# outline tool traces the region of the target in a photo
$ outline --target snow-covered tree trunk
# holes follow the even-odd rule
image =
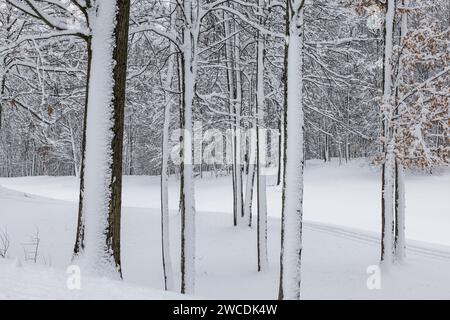
[[[85,190],[85,186],[84,179],[85,175],[84,170],[85,172],[86,142],[86,127],[88,110],[89,94],[89,86],[91,74],[92,58],[92,54],[91,37],[89,37],[85,39],[86,41],[87,58],[86,79],[85,107],[83,117],[83,126],[81,146],[81,154],[80,177],[80,184],[78,216],[76,238],[74,248],[74,257],[76,257],[80,251],[82,251],[84,247],[84,225],[83,206],[82,206]]]
[[[232,20],[230,15],[224,13],[224,28],[226,41],[225,50],[226,48],[227,71],[228,93],[229,98],[230,128],[230,137],[232,165],[232,177],[233,199],[233,225],[236,226],[241,213],[240,210],[241,206],[238,191],[239,186],[237,181],[238,177],[237,156],[236,134],[237,134],[236,128],[232,123],[233,119],[235,121],[234,113],[235,113],[236,94],[235,73],[233,42],[231,36],[232,32],[231,27],[231,21],[225,21],[228,19]]]
[[[256,154],[257,144],[256,133],[257,127],[256,116],[256,112],[255,110],[253,120],[253,127],[248,137],[249,141],[248,160],[248,170],[246,182],[246,186],[244,208],[244,218],[250,228],[252,224],[252,209],[254,189],[256,172],[255,168],[256,160]]]
[[[162,259],[164,276],[165,290],[174,290],[172,263],[170,253],[170,244],[169,211],[168,184],[169,173],[168,175],[169,153],[169,133],[171,118],[171,110],[173,98],[166,90],[165,97],[163,132],[161,170],[161,230],[162,252]],[[164,82],[164,89],[170,89],[174,77],[175,57],[172,56],[175,51],[173,43],[171,43],[169,52],[170,56],[168,62],[166,78]]]
[[[4,56],[0,55],[0,131],[2,127],[3,111],[3,107],[4,105],[3,101],[5,93],[6,85],[5,65],[5,58]]]
[[[258,271],[265,271],[268,267],[267,244],[267,207],[266,184],[266,178],[264,170],[266,150],[266,138],[264,127],[265,95],[264,86],[264,70],[265,40],[262,32],[258,32],[257,49],[257,83],[256,101],[257,133],[257,164],[257,245]],[[260,23],[263,25],[264,4],[264,0],[259,0]]]
[[[135,107],[131,106],[129,113],[128,119],[126,120],[127,124],[125,128],[126,128],[126,132],[127,140],[124,158],[125,167],[124,170],[124,174],[128,175],[132,175],[134,174],[133,165],[134,167],[133,160],[133,154],[135,141],[134,126],[134,121],[133,116],[134,112],[134,108]]]
[[[397,261],[401,261],[404,259],[406,250],[405,227],[405,193],[404,170],[403,165],[397,161],[396,166],[395,195],[395,231],[394,248],[395,258]]]
[[[236,132],[235,135],[234,152],[236,191],[236,206],[237,210],[238,222],[244,218],[243,201],[243,188],[242,165],[242,145],[241,122],[242,96],[242,85],[240,61],[240,50],[241,50],[239,34],[235,35],[234,54],[234,61],[235,65],[234,68],[236,75],[236,100],[234,104],[235,124],[235,128]],[[238,25],[236,24],[235,28],[235,32],[237,32]]]
[[[69,136],[73,161],[74,171],[75,177],[78,178],[80,177],[80,162],[78,158],[78,154],[76,146],[75,139],[76,138],[74,133],[72,119],[71,121],[70,115],[68,121]]]
[[[286,29],[287,34],[286,39],[288,48],[286,60],[287,68],[285,95],[286,103],[284,120],[285,124],[284,137],[285,144],[282,210],[281,248],[280,265],[280,280],[279,299],[300,299],[301,279],[302,228],[303,202],[304,141],[303,83],[303,55],[304,45],[303,41],[304,15],[304,0],[288,1],[287,6]]]
[[[279,126],[278,130],[279,134],[278,139],[278,160],[277,177],[277,181],[276,185],[278,186],[281,185],[282,181],[283,165],[283,161],[284,141],[284,133],[283,135],[284,129],[284,122],[283,115],[281,115],[281,118],[278,125]]]
[[[3,121],[3,116],[4,102],[6,91],[6,68],[7,50],[0,52],[0,132],[1,132]],[[6,2],[1,10],[5,10],[5,19],[2,24],[4,24],[6,27],[4,31],[0,33],[0,45],[4,45],[8,44],[10,39],[11,17],[11,6]]]
[[[386,152],[386,157],[383,165],[382,174],[382,193],[382,229],[381,262],[382,266],[386,267],[393,263],[393,258],[394,215],[394,193],[395,173],[395,169],[394,148],[393,144],[388,144]]]
[[[80,204],[82,214],[83,244],[76,257],[79,263],[91,272],[116,277],[121,277],[120,244],[121,195],[123,131],[125,96],[129,17],[130,4],[129,0],[96,0],[88,10],[90,27],[92,34],[92,62],[88,87],[89,93],[86,123],[86,139],[83,198]]]
[[[404,169],[403,165],[398,158],[395,165],[395,227],[394,250],[394,258],[398,261],[402,261],[406,255],[405,216],[405,192]],[[403,42],[408,32],[408,13],[406,10],[402,13],[401,20],[401,43],[403,46]],[[396,78],[400,79],[404,68],[400,62],[399,69],[399,74]],[[403,106],[401,105],[396,108],[397,114],[401,114]],[[409,0],[402,0],[403,7],[407,7],[409,4]],[[397,95],[399,90],[397,86]]]
[[[391,264],[393,260],[393,245],[394,223],[394,194],[395,172],[395,163],[394,144],[392,122],[393,109],[392,92],[392,75],[393,70],[392,65],[394,33],[394,25],[396,6],[396,0],[387,0],[386,5],[386,13],[384,33],[383,89],[382,104],[382,124],[383,146],[385,157],[382,170],[382,228],[381,251],[381,265],[386,266]]]
[[[350,143],[349,139],[350,133],[348,129],[347,129],[345,133],[345,141],[344,152],[346,164],[350,159]],[[350,88],[347,88],[347,91],[346,96],[347,94],[346,101],[346,121],[347,127],[350,127],[350,110],[349,112],[350,104]]]
[[[193,170],[193,108],[196,74],[196,49],[197,45],[199,28],[198,22],[193,17],[192,0],[185,0],[183,3],[183,14],[185,22],[183,34],[182,71],[182,84],[183,100],[181,114],[181,129],[183,130],[182,143],[181,185],[180,196],[181,228],[181,293],[193,294],[195,287],[195,204]]]

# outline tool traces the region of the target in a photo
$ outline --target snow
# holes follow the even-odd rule
[[[319,161],[308,161],[305,168],[305,217],[302,264],[302,298],[375,299],[406,298],[450,299],[450,251],[449,216],[450,170],[443,170],[430,176],[420,173],[406,172],[406,215],[407,257],[404,264],[391,267],[389,273],[381,275],[382,290],[368,290],[366,284],[368,278],[367,267],[379,264],[380,198],[379,169],[365,165],[360,160],[339,166],[336,161],[325,164]],[[161,256],[159,193],[159,177],[124,177],[122,245],[123,282],[88,277],[82,274],[82,290],[78,292],[66,290],[66,268],[69,264],[75,239],[77,206],[77,180],[72,177],[33,177],[29,178],[0,178],[0,230],[7,226],[11,241],[8,261],[0,260],[0,298],[118,298],[162,298],[164,285]],[[281,189],[270,184],[276,177],[268,177],[268,241],[269,267],[266,272],[257,273],[256,240],[256,228],[233,227],[231,177],[196,179],[197,196],[196,295],[200,297],[234,299],[273,299],[277,297],[279,272],[280,220]],[[171,250],[176,288],[180,289],[180,221],[178,212],[177,181],[171,179],[169,184],[171,239]],[[37,264],[24,261],[23,245],[35,231],[38,226],[41,239]],[[15,267],[13,259],[21,259],[23,267]]]
[[[367,165],[367,160],[354,160],[348,164],[339,165],[338,160],[334,159],[329,164],[319,160],[307,161],[305,168],[304,213],[306,220],[349,227],[366,231],[379,232],[381,228],[380,206],[381,172],[379,167]],[[450,220],[449,208],[450,204],[450,170],[433,170],[432,176],[425,173],[407,171],[405,179],[406,215],[406,238],[450,246],[450,235],[448,231]],[[42,177],[0,178],[0,186],[34,195],[72,202],[78,202],[78,180],[74,177]],[[196,207],[199,212],[233,212],[231,177],[196,179]],[[124,207],[159,209],[160,197],[160,177],[138,176],[124,176],[123,203]],[[281,217],[281,187],[274,186],[276,177],[268,177],[268,214],[272,217]],[[178,196],[179,188],[178,181],[171,176],[169,186],[169,209],[178,210]]]
[[[0,259],[0,270],[2,271],[0,275],[0,300],[9,299],[41,299],[39,300],[56,299],[70,300],[77,299],[89,300],[96,299],[131,299],[135,300],[152,299],[183,299],[187,298],[179,294],[171,293],[135,285],[121,281],[116,281],[104,278],[83,277],[81,283],[82,290],[69,290],[67,284],[67,275],[64,271],[35,265],[18,263],[17,260],[4,260]]]

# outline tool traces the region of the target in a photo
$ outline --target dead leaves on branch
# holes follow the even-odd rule
[[[450,165],[450,75],[450,30],[434,24],[424,25],[408,33],[395,48],[393,62],[396,63],[395,87],[398,91],[391,99],[392,109],[388,111],[382,106],[382,115],[392,117],[389,126],[390,138],[379,141],[385,145],[393,140],[395,147],[395,157],[406,167],[418,167],[424,169],[429,169],[435,166]],[[385,155],[381,154],[374,160],[378,163],[383,162]]]

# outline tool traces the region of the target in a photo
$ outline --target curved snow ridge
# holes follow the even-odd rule
[[[66,204],[71,202],[57,198],[53,198],[40,195],[40,194],[22,191],[13,187],[7,186],[0,184],[0,199],[13,200],[24,202],[52,203],[59,204]]]
[[[307,221],[309,222],[304,222],[304,227],[313,231],[324,232],[336,236],[372,245],[378,246],[380,242],[380,236],[373,232],[360,230],[334,225]],[[417,255],[440,260],[450,260],[450,247],[413,240],[408,240],[407,247],[406,248],[407,252]]]

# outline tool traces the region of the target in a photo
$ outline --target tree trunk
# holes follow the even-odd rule
[[[244,210],[244,216],[248,226],[251,227],[252,223],[252,208],[254,189],[256,171],[255,168],[257,159],[256,154],[257,144],[256,133],[257,127],[256,118],[256,111],[254,114],[253,127],[250,131],[251,133],[248,138],[249,140],[248,165],[248,169],[247,176],[245,197]]]
[[[381,263],[386,269],[393,261],[393,249],[394,221],[393,200],[395,173],[395,162],[393,152],[388,149],[385,162],[383,165],[382,194],[382,240]],[[389,145],[387,149],[391,148]]]
[[[2,57],[0,57],[0,133],[2,128],[3,110],[3,101],[5,93],[6,83],[6,76],[4,72],[4,58]]]
[[[74,247],[74,258],[83,250],[84,246],[84,218],[83,213],[82,206],[84,195],[84,181],[85,161],[86,139],[87,115],[88,106],[89,98],[89,88],[92,62],[92,58],[91,37],[86,40],[87,59],[86,82],[85,107],[83,117],[83,127],[82,136],[81,155],[80,178],[80,185],[78,215],[77,230],[76,235],[76,239]]]
[[[88,106],[86,118],[86,137],[85,166],[83,172],[83,182],[84,190],[80,205],[81,211],[83,250],[77,254],[82,263],[91,271],[101,275],[117,275],[121,278],[120,244],[122,169],[123,135],[127,58],[128,36],[130,4],[130,0],[104,1],[94,1],[91,11],[92,45],[92,61],[90,73]]]
[[[396,169],[395,182],[395,232],[394,247],[395,259],[398,261],[402,261],[405,256],[406,245],[405,236],[405,193],[404,172],[404,168],[397,160],[395,168]]]
[[[284,132],[283,125],[284,120],[283,118],[284,110],[282,110],[282,114],[281,118],[278,122],[278,160],[277,177],[277,181],[276,185],[278,186],[281,185],[282,176],[283,168],[282,163],[284,146],[283,137],[283,130]]]
[[[257,47],[257,102],[256,106],[257,112],[257,129],[256,133],[257,147],[257,192],[258,196],[257,201],[257,245],[258,271],[265,271],[268,267],[267,244],[267,210],[266,187],[266,178],[263,166],[265,164],[266,138],[265,133],[267,132],[263,129],[264,121],[265,98],[264,85],[264,66],[265,40],[263,35],[259,32],[258,36]],[[263,24],[263,20],[264,2],[261,0],[259,2],[259,8],[261,16],[260,23]]]
[[[303,53],[304,45],[303,41],[304,19],[304,1],[294,1],[286,10],[287,53],[285,64],[286,68],[285,104],[284,133],[285,137],[284,168],[282,207],[281,251],[280,260],[280,278],[279,299],[300,299],[301,277],[302,231],[303,199],[304,142],[303,82]]]
[[[181,293],[193,294],[195,289],[195,199],[194,195],[193,164],[193,101],[195,89],[196,71],[196,50],[198,29],[193,27],[192,14],[192,4],[190,0],[184,0],[184,15],[190,19],[184,27],[183,36],[184,45],[181,59],[182,71],[182,85],[183,99],[180,124],[183,131],[182,140],[182,156],[180,184],[181,184],[180,197],[181,229]]]
[[[240,42],[239,35],[235,35],[234,57],[234,61],[235,65],[234,68],[236,76],[236,100],[234,104],[235,122],[235,126],[236,134],[235,132],[234,155],[235,169],[236,179],[235,177],[236,185],[236,201],[237,215],[240,219],[244,219],[243,200],[243,185],[242,168],[243,170],[242,161],[242,146],[241,123],[242,95],[242,84],[240,64]]]
[[[3,52],[0,56],[0,132],[1,132],[3,121],[2,123],[3,115],[3,111],[4,105],[3,100],[6,93],[6,60],[7,54]],[[6,40],[9,40],[10,36],[10,15],[11,9],[9,4],[5,4],[5,8],[2,9],[6,11],[7,11],[6,18]]]
[[[80,173],[79,170],[79,165],[80,165],[77,153],[75,141],[75,138],[73,130],[72,119],[71,121],[70,115],[68,119],[68,123],[70,138],[71,147],[73,163],[75,177],[78,178],[79,178]]]
[[[394,198],[395,168],[395,156],[394,152],[395,142],[393,137],[392,118],[392,65],[393,47],[394,25],[396,5],[396,0],[387,0],[385,25],[384,32],[384,58],[383,83],[382,112],[382,121],[383,149],[385,156],[385,160],[383,165],[382,192],[382,226],[381,249],[381,264],[386,268],[393,262],[393,245],[394,223],[394,206],[393,202]]]
[[[394,250],[395,260],[400,261],[404,260],[406,253],[405,224],[405,192],[404,171],[404,167],[398,159],[395,164],[395,227]],[[402,13],[401,20],[401,40],[402,43],[408,32],[408,13],[406,11]],[[409,0],[402,0],[402,6],[409,6]],[[401,114],[401,106],[397,106],[396,110],[396,114]],[[403,70],[402,65],[399,65],[399,75],[400,77]],[[397,98],[399,92],[397,87]]]
[[[162,152],[161,175],[161,230],[162,252],[162,259],[164,276],[165,290],[174,290],[171,256],[170,257],[169,216],[168,187],[168,172],[169,150],[169,133],[171,118],[172,97],[167,92],[165,95],[165,105],[163,131]],[[172,57],[170,57],[168,63],[168,71],[166,79],[164,83],[166,88],[170,88],[172,83],[174,66],[174,62]],[[174,53],[173,43],[170,46],[170,54]]]
[[[233,203],[233,223],[235,227],[243,216],[243,199],[242,186],[241,155],[241,138],[239,129],[241,120],[240,118],[242,94],[241,93],[241,77],[239,69],[239,59],[238,36],[235,36],[236,39],[233,45],[233,38],[229,38],[233,31],[231,21],[225,21],[224,26],[226,41],[227,78],[228,82],[229,100],[229,111],[231,115],[230,120],[231,145],[232,169]],[[224,15],[225,19],[227,16],[225,13]],[[231,125],[233,121],[235,125]]]
[[[247,223],[250,228],[252,225],[252,209],[256,172],[255,168],[257,160],[256,152],[257,146],[256,132],[257,128],[257,119],[256,121],[257,114],[255,99],[254,89],[255,85],[254,81],[254,77],[252,76],[250,81],[251,85],[249,99],[250,97],[250,103],[252,107],[252,114],[253,118],[252,123],[252,128],[248,132],[247,141],[248,145],[247,158],[247,176],[245,197],[244,208],[244,216]]]

